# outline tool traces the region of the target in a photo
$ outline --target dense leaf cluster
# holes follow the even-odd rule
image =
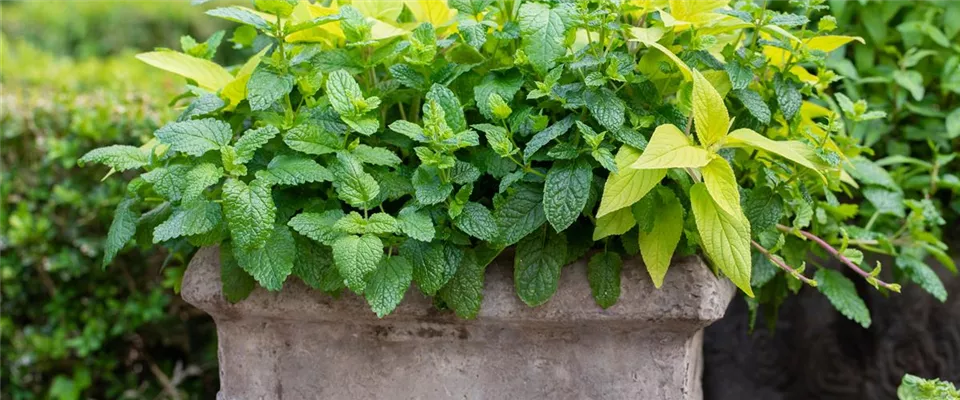
[[[109,235],[106,262],[141,230],[151,231],[154,244],[220,246],[225,294],[231,302],[243,299],[257,285],[277,291],[291,274],[324,292],[351,291],[366,298],[379,317],[392,312],[411,284],[460,316],[475,318],[482,300],[483,269],[507,247],[515,247],[514,272],[517,296],[532,307],[550,300],[564,266],[592,252],[587,274],[596,300],[604,308],[617,302],[623,256],[641,255],[655,285],[661,286],[673,255],[700,252],[752,300],[775,303],[805,283],[818,288],[848,316],[867,326],[870,317],[852,282],[840,272],[820,266],[812,279],[804,271],[810,250],[825,251],[880,289],[898,291],[900,286],[877,279],[881,268],[863,264],[863,253],[880,243],[871,229],[846,222],[857,215],[858,205],[840,201],[861,189],[897,190],[886,172],[865,158],[868,150],[846,131],[830,90],[837,74],[827,63],[829,53],[863,38],[830,34],[838,26],[819,1],[799,1],[792,12],[771,11],[751,2],[705,1],[564,1],[418,0],[327,5],[295,0],[256,0],[255,9],[237,6],[212,9],[207,14],[243,24],[232,36],[235,44],[264,45],[247,63],[229,70],[208,60],[210,55],[163,50],[139,55],[142,61],[189,78],[188,104],[178,119],[155,131],[155,139],[141,147],[115,146],[92,151],[84,159],[120,170],[141,168],[146,171],[132,182]],[[908,241],[934,243],[920,235],[936,224],[936,208],[917,206],[908,216],[923,221]]]

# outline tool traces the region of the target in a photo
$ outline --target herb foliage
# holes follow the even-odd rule
[[[110,147],[92,152],[83,159],[119,169],[142,168],[111,231],[108,251],[119,251],[139,228],[153,231],[153,241],[168,245],[221,246],[222,259],[235,261],[238,267],[224,268],[224,291],[235,301],[252,291],[251,278],[267,290],[279,290],[290,274],[330,294],[348,290],[365,297],[379,317],[391,313],[411,283],[463,318],[476,317],[482,300],[483,270],[505,248],[513,246],[517,296],[531,307],[550,301],[565,265],[590,253],[588,279],[597,302],[606,308],[617,301],[622,258],[641,254],[656,286],[661,286],[673,255],[702,252],[715,269],[743,290],[751,304],[777,303],[806,284],[820,289],[845,315],[868,326],[869,313],[845,274],[818,265],[816,275],[805,271],[810,251],[832,254],[878,289],[899,291],[899,285],[879,280],[880,268],[863,263],[863,252],[877,246],[871,228],[856,226],[857,205],[840,201],[858,193],[870,199],[876,188],[897,192],[887,172],[868,161],[869,150],[851,137],[832,101],[835,72],[827,56],[845,45],[863,43],[863,38],[830,33],[837,27],[821,1],[795,1],[793,12],[773,12],[751,2],[705,1],[570,1],[411,0],[400,3],[359,1],[337,7],[292,0],[256,0],[256,9],[235,6],[210,10],[208,14],[246,25],[233,35],[237,44],[269,43],[245,64],[227,70],[201,55],[164,50],[139,55],[144,62],[187,77],[190,102],[179,119],[160,128],[145,147]],[[134,226],[126,212],[170,208],[170,217]],[[905,241],[921,243],[930,224],[920,224]],[[922,283],[929,276],[923,271],[909,277]],[[917,210],[910,218],[930,217]]]

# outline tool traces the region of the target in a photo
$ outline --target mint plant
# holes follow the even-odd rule
[[[484,269],[506,248],[513,247],[516,295],[531,307],[550,301],[564,266],[587,255],[590,286],[598,304],[607,308],[617,301],[623,257],[641,256],[656,287],[661,286],[673,256],[702,252],[716,271],[738,286],[753,305],[774,304],[805,285],[819,288],[845,315],[867,326],[871,318],[852,281],[839,271],[818,263],[814,275],[806,271],[810,252],[830,255],[881,291],[899,291],[899,285],[880,280],[880,267],[862,262],[871,242],[852,238],[849,221],[859,206],[841,202],[876,177],[856,162],[865,151],[839,127],[841,115],[828,107],[834,72],[826,66],[827,54],[862,38],[830,34],[836,25],[819,0],[795,2],[795,13],[774,12],[749,2],[657,1],[449,1],[360,2],[335,7],[290,0],[256,0],[255,9],[237,6],[209,10],[208,14],[243,24],[230,40],[259,50],[246,64],[228,70],[204,58],[210,53],[160,50],[138,56],[145,62],[189,79],[182,116],[156,131],[156,139],[142,147],[114,146],[93,151],[83,158],[121,170],[143,168],[111,228],[108,257],[120,251],[139,231],[152,232],[152,242],[169,246],[220,246],[224,291],[230,301],[241,301],[257,285],[278,291],[291,274],[317,289],[334,294],[347,290],[365,297],[379,317],[391,313],[411,284],[463,318],[475,318],[481,304]]]

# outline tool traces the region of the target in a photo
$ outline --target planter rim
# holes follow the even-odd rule
[[[437,310],[431,300],[414,287],[410,288],[395,312],[379,320],[362,297],[346,291],[339,299],[309,287],[295,277],[289,277],[280,292],[269,292],[258,286],[248,298],[235,304],[228,303],[222,293],[218,247],[206,247],[197,252],[184,275],[181,293],[184,299],[218,319],[255,319],[368,324],[393,323],[405,320],[444,324],[519,324],[530,323],[583,324],[586,328],[611,325],[624,325],[632,330],[656,324],[658,330],[698,330],[722,317],[736,290],[729,280],[714,275],[700,257],[694,256],[674,259],[660,289],[654,287],[639,257],[624,260],[620,299],[615,305],[605,310],[596,305],[592,297],[586,274],[587,258],[583,258],[563,268],[558,289],[553,298],[543,305],[536,307],[527,306],[517,296],[514,289],[512,257],[499,257],[487,267],[484,286],[484,297],[478,317],[474,320],[462,320],[450,312]]]

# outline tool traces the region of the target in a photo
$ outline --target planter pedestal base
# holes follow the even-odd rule
[[[510,260],[496,261],[487,268],[483,307],[477,320],[465,321],[435,309],[431,301],[412,288],[394,314],[378,320],[361,298],[347,293],[338,301],[291,278],[279,294],[256,289],[249,298],[237,304],[227,304],[221,292],[218,248],[199,250],[184,276],[182,294],[187,301],[212,315],[218,328],[221,389],[218,399],[632,399],[701,399],[702,329],[722,316],[735,290],[728,281],[714,277],[700,259],[694,257],[675,260],[661,289],[656,291],[639,261],[625,261],[620,302],[604,311],[591,300],[584,260],[565,267],[556,296],[545,305],[531,309],[515,296]]]

